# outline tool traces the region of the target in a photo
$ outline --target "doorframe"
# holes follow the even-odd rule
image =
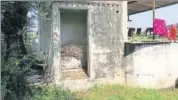
[[[86,37],[87,41],[87,71],[86,72],[88,73],[86,73],[89,78],[91,78],[92,75],[91,74],[92,70],[91,72],[91,45],[90,41],[91,43],[90,39],[91,41],[90,36],[90,12],[88,8],[89,7],[83,7],[85,6],[81,7],[75,6],[76,7],[72,7],[62,6],[64,5],[60,6],[59,4],[58,9],[58,15],[59,21],[58,19],[59,23],[59,33],[61,33],[61,29],[60,28],[61,26],[60,23],[61,20],[60,15],[61,17],[60,13],[61,15],[60,11],[61,9],[66,10],[86,10],[87,16],[87,39]],[[61,70],[61,65],[60,67],[60,71],[58,72],[62,73],[60,72]],[[60,41],[60,46],[59,47],[61,48],[61,43]],[[59,52],[61,53],[61,49],[60,50]],[[60,37],[61,39],[61,36]]]

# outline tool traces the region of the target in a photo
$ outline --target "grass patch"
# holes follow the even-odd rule
[[[147,36],[143,34],[138,35],[140,36],[136,35],[134,35],[133,34],[132,39],[129,40],[133,42],[140,41],[138,42],[145,41],[149,41],[147,42],[151,41],[155,41],[153,39],[153,35],[147,35]],[[158,35],[155,35],[155,40],[159,40],[160,42],[160,40],[171,41],[169,39]],[[178,34],[176,37],[176,40],[178,40]]]
[[[75,100],[74,95],[71,91],[63,90],[62,88],[54,86],[50,86],[44,85],[45,86],[36,87],[32,87],[32,96],[29,97],[32,98],[28,100]]]
[[[152,89],[136,88],[124,86],[116,85],[100,85],[92,88],[85,92],[80,92],[76,93],[77,98],[79,98],[79,100],[178,100],[178,91],[177,89],[171,90],[156,90]]]
[[[139,35],[135,35],[133,36],[131,41],[153,41],[153,35],[149,35],[147,36],[140,34],[142,35],[137,36]],[[161,37],[157,35],[155,35],[155,40],[164,40],[162,39],[167,40],[169,40],[163,37]]]

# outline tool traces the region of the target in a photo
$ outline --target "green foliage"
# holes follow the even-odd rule
[[[45,85],[40,87],[36,87],[34,88],[33,86],[33,93],[32,100],[75,100],[74,98],[74,94],[72,92],[63,90],[62,88],[54,86],[49,86]]]
[[[170,90],[172,89],[164,90],[156,90],[152,89],[136,88],[126,86],[116,85],[97,85],[99,86],[94,86],[94,87],[85,92],[77,92],[76,94],[77,98],[80,98],[80,100],[178,100],[178,90],[176,89]]]
[[[2,7],[4,11],[5,12],[1,12],[3,16],[2,23],[2,32],[6,35],[10,35],[17,34],[20,29],[21,31],[27,22],[27,15],[29,8],[30,2],[24,2],[26,1],[20,2],[22,1],[10,2],[5,1],[3,2],[2,3]]]
[[[169,39],[164,37],[158,36],[160,35],[155,35],[155,40],[153,40],[153,35],[148,35],[146,36],[145,34],[141,33],[141,35],[137,36],[139,35],[133,35],[131,40],[129,41],[134,42],[152,42],[156,40],[159,41],[163,40],[168,41],[169,41]],[[178,41],[178,37],[177,35],[177,39]]]
[[[2,95],[1,95],[4,99],[5,100],[72,100],[73,97],[71,92],[62,90],[61,88],[45,86],[39,87],[38,88],[29,86],[26,80],[27,76],[32,74],[32,70],[39,70],[35,72],[39,72],[43,69],[43,65],[45,62],[45,57],[42,53],[36,54],[27,55],[26,45],[25,45],[24,41],[24,37],[28,30],[33,27],[34,27],[33,19],[34,21],[35,15],[41,14],[48,18],[50,18],[51,12],[50,8],[46,8],[46,2],[24,1],[5,1],[1,2],[2,6],[2,10],[1,12],[2,16],[1,20],[2,26],[1,24],[3,38],[5,46],[3,47],[7,49],[4,50],[4,52],[1,52],[2,56],[1,60],[2,64],[1,69],[1,87]],[[38,37],[34,35],[25,38],[25,39],[29,39],[25,42],[30,44],[32,39]],[[30,18],[27,16],[28,12],[31,12],[32,16]]]
[[[11,100],[10,98],[13,98],[13,100],[17,100],[14,98],[20,96],[24,95],[26,90],[28,90],[28,88],[26,84],[25,75],[29,70],[30,72],[30,68],[32,64],[32,62],[29,62],[29,60],[26,56],[21,59],[13,58],[11,58],[1,66],[1,77],[2,81],[1,82],[2,89],[1,92],[2,90],[2,95],[6,97]]]
[[[42,54],[31,54],[33,55],[28,55],[18,59],[19,58],[13,58],[11,57],[6,63],[5,61],[3,65],[1,68],[1,86],[2,96],[3,96],[5,100],[74,100],[74,97],[72,92],[63,90],[62,88],[57,87],[53,86],[49,86],[45,85],[38,87],[33,86],[29,86],[26,80],[26,76],[30,75],[28,73],[32,71],[34,69],[30,69],[36,64],[45,62],[44,61],[44,55]],[[3,60],[3,59],[4,58],[0,59]],[[35,68],[38,69],[40,68]]]

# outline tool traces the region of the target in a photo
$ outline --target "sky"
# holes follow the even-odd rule
[[[165,20],[167,25],[171,24],[175,24],[178,23],[178,4],[174,4],[176,5],[173,5],[161,8],[155,10],[155,18],[160,18]],[[144,12],[136,14],[130,16],[130,20],[132,20],[132,22],[128,22],[128,26],[131,27],[135,27],[135,28],[139,27],[143,29],[143,32],[146,28],[147,27],[152,27],[153,19],[152,10],[150,11]]]
[[[32,30],[35,32],[39,31],[38,30],[38,21],[36,17],[34,20],[32,20],[34,23],[36,27],[34,28],[31,27],[31,31]],[[30,12],[27,13],[27,16],[30,18],[33,14],[34,13],[30,11]]]

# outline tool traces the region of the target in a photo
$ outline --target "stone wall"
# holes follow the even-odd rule
[[[125,55],[124,62],[126,70],[126,84],[133,86],[147,87],[150,88],[166,88],[171,87],[175,85],[175,82],[178,77],[178,59],[177,61],[178,55],[178,43],[126,43],[125,48]]]

